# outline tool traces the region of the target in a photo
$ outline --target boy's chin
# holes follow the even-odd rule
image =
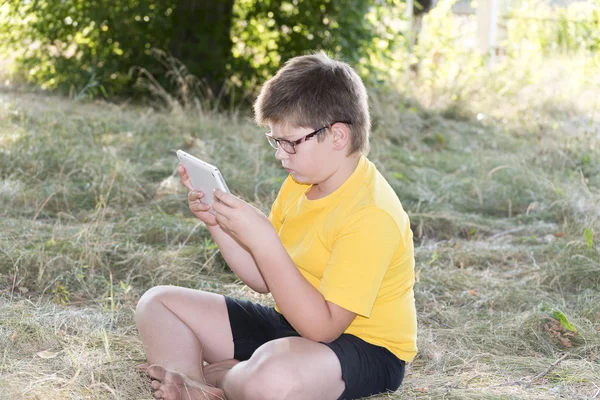
[[[295,173],[290,173],[290,175],[295,182],[299,184],[314,184],[310,180],[303,176],[299,175],[298,174],[294,172]]]

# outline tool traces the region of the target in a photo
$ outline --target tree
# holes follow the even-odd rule
[[[176,4],[171,22],[172,30],[169,35],[168,47],[172,55],[183,63],[191,73],[206,80],[214,91],[218,90],[227,75],[227,65],[230,61],[232,44],[230,33],[232,24],[234,0],[179,0]]]
[[[271,76],[284,60],[318,49],[329,50],[354,64],[362,75],[373,77],[372,66],[392,51],[393,47],[404,43],[392,28],[393,20],[403,16],[403,0],[348,0],[342,3],[330,0],[30,0],[6,0],[0,8],[0,48],[16,51],[18,68],[29,81],[42,87],[91,96],[121,94],[129,96],[137,92],[130,72],[133,67],[143,68],[144,73],[152,74],[160,85],[169,85],[164,65],[152,56],[152,49],[167,50],[185,66],[190,73],[206,81],[213,90],[219,89],[226,80],[249,89]]]
[[[284,61],[312,50],[322,49],[329,51],[353,64],[364,78],[375,81],[374,66],[392,52],[395,46],[405,45],[404,39],[393,27],[398,19],[402,19],[404,14],[404,0],[349,0],[342,2],[327,0],[238,0],[234,8],[236,16],[232,30],[235,70],[244,74],[249,78],[258,77],[263,79],[272,75]]]
[[[17,69],[28,81],[46,88],[75,93],[85,92],[92,95],[132,94],[133,87],[128,70],[135,65],[144,66],[154,73],[160,71],[150,54],[153,47],[166,48],[171,15],[173,10],[171,1],[113,0],[91,0],[87,1],[67,0],[7,0],[0,9],[0,49],[16,52]]]
[[[415,0],[413,6],[413,21],[412,25],[413,33],[412,32],[413,40],[413,45],[417,44],[420,32],[422,28],[423,19],[426,14],[434,7],[438,0]]]

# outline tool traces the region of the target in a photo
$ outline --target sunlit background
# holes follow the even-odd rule
[[[27,82],[48,90],[58,90],[73,97],[141,96],[148,93],[148,73],[171,94],[180,88],[189,73],[203,82],[215,94],[222,90],[237,99],[251,93],[288,58],[318,49],[325,49],[352,63],[369,84],[404,75],[408,70],[437,75],[449,73],[441,79],[452,79],[456,69],[470,68],[470,64],[497,61],[501,64],[514,60],[575,54],[594,59],[600,42],[598,4],[594,1],[554,0],[520,1],[513,0],[451,1],[353,0],[341,1],[173,0],[147,1],[131,0],[82,2],[74,0],[7,0],[0,7],[0,40],[3,62],[4,84],[8,86],[18,82]],[[177,77],[167,74],[174,69],[178,70]]]
[[[261,85],[290,57],[322,49],[352,64],[368,87],[372,124],[370,158],[393,187],[409,215],[415,243],[416,274],[415,293],[419,324],[418,353],[399,392],[373,399],[599,399],[600,390],[600,1],[536,0],[424,1],[378,0],[4,0],[0,7],[0,399],[152,399],[148,381],[133,369],[145,358],[132,316],[139,297],[153,285],[181,285],[271,304],[271,296],[255,294],[231,273],[206,228],[188,212],[185,189],[178,181],[176,149],[181,149],[219,166],[231,191],[267,213],[286,175],[265,139],[264,129],[253,124],[251,106]]]

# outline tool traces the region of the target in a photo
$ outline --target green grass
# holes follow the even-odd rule
[[[371,91],[374,126],[370,156],[395,189],[410,217],[415,235],[417,282],[415,288],[419,319],[419,355],[409,367],[404,385],[397,393],[376,398],[516,399],[599,398],[600,378],[600,142],[597,103],[600,88],[572,78],[554,86],[557,65],[565,71],[572,67],[564,61],[533,74],[513,74],[510,69],[477,73],[452,102],[453,87],[432,87],[419,80],[400,81],[397,90]],[[147,108],[100,103],[81,103],[50,96],[0,91],[0,365],[0,398],[47,399],[151,399],[148,382],[132,369],[145,357],[132,320],[135,304],[144,291],[157,284],[182,285],[270,303],[270,297],[254,294],[229,272],[205,228],[188,212],[184,189],[177,180],[175,149],[182,148],[220,166],[232,191],[267,212],[285,176],[257,127],[247,117],[159,111]],[[558,310],[579,330],[568,348],[552,338],[546,326]],[[564,354],[568,356],[552,369],[548,368]],[[52,359],[36,355],[49,350]]]

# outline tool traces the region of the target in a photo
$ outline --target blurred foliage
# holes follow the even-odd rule
[[[511,42],[528,43],[528,52],[540,52],[547,55],[553,53],[570,53],[583,50],[597,53],[600,48],[600,0],[584,1],[573,2],[566,7],[550,7],[546,1],[538,0],[524,1],[507,16],[507,26],[509,34],[507,40]]]
[[[326,50],[352,64],[370,87],[385,87],[390,80],[412,71],[433,90],[428,104],[436,103],[435,87],[451,89],[448,97],[455,103],[470,95],[467,84],[486,61],[485,57],[459,44],[461,35],[456,18],[452,18],[452,7],[456,0],[441,0],[425,17],[425,25],[418,44],[412,47],[402,33],[408,31],[404,0],[349,0],[342,3],[329,0],[178,0],[6,0],[0,7],[0,53],[15,55],[16,73],[34,85],[70,94],[74,98],[121,95],[129,97],[148,93],[170,105],[198,104],[203,108],[220,108],[224,97],[238,104],[240,99],[253,98],[259,84],[274,74],[286,59],[320,49]],[[510,62],[527,54],[537,57],[559,53],[588,52],[596,55],[595,61],[600,65],[600,0],[574,2],[567,7],[550,7],[545,0],[520,1],[501,22],[506,28],[506,41],[498,44]],[[428,2],[424,1],[415,8],[428,9]]]
[[[237,64],[237,71],[245,78],[257,77],[261,80],[272,76],[283,61],[315,49],[324,49],[338,55],[355,66],[363,77],[372,82],[377,81],[387,62],[394,52],[406,44],[401,33],[405,8],[404,0],[349,0],[343,3],[330,0],[323,1],[281,0],[238,0],[234,7],[235,21],[232,31],[233,48],[232,53],[234,60],[239,60],[243,65]]]
[[[17,52],[16,63],[19,71],[29,82],[39,85],[45,89],[56,89],[74,94],[105,95],[118,93],[130,89],[129,68],[134,65],[152,66],[150,51],[152,47],[164,48],[169,41],[165,34],[170,28],[171,2],[163,1],[119,0],[98,0],[82,2],[73,0],[8,0],[0,9],[0,37],[3,49]]]
[[[152,76],[155,83],[164,87],[170,85],[165,69],[176,64],[180,71],[172,75],[185,79],[188,72],[205,81],[213,92],[221,89],[226,81],[245,89],[254,88],[256,82],[265,80],[288,58],[318,49],[327,50],[358,66],[362,76],[376,77],[371,75],[396,48],[405,44],[400,33],[405,6],[403,0],[352,0],[342,3],[312,0],[237,0],[148,0],[95,0],[83,2],[76,0],[7,0],[0,8],[0,50],[17,52],[16,63],[19,72],[30,82],[46,89],[57,89],[75,96],[87,96],[123,94],[130,95],[136,91],[132,67],[146,76]],[[177,63],[162,62],[153,55],[161,54],[164,62],[164,51],[181,62]]]

